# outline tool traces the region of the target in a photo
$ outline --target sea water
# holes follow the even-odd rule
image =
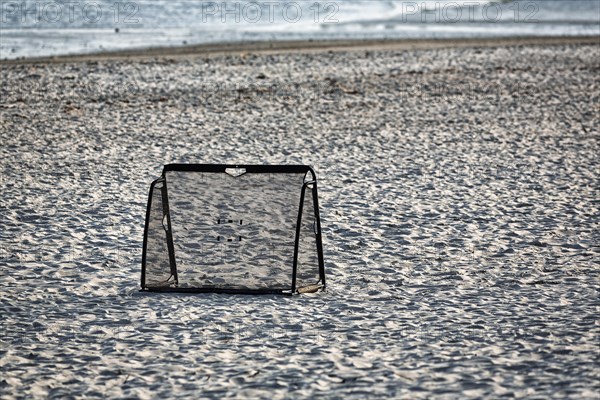
[[[400,1],[348,0],[340,1],[238,0],[214,1],[192,0],[0,0],[0,59],[88,53],[151,47],[254,41],[323,39],[448,38],[600,35],[600,2],[596,0],[529,0],[496,2],[485,0],[430,0]]]

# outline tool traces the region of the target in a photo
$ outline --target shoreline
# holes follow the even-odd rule
[[[161,58],[183,58],[203,56],[208,57],[242,54],[311,53],[351,51],[381,51],[389,50],[394,51],[451,48],[496,47],[526,45],[544,45],[591,44],[600,45],[600,36],[576,36],[572,37],[532,36],[530,37],[493,38],[445,39],[409,39],[323,40],[269,41],[221,43],[182,46],[176,47],[155,47],[140,49],[110,51],[97,53],[0,60],[0,65],[64,63],[98,61],[136,61]]]

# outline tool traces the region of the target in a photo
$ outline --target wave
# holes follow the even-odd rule
[[[121,2],[110,0],[97,0],[92,3],[81,3],[59,0],[42,3],[34,0],[27,0],[20,2],[1,2],[2,38],[0,53],[3,58],[29,57],[93,52],[140,47],[169,46],[251,40],[323,39],[350,38],[463,38],[488,36],[563,35],[600,35],[600,2],[588,0],[524,1],[459,0],[377,1],[354,0],[338,1],[293,1],[287,0],[263,2],[250,0],[210,2],[189,0]]]

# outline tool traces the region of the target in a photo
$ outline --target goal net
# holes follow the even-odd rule
[[[172,164],[165,166],[161,177],[151,184],[146,216],[142,259],[141,290],[160,291],[216,292],[235,293],[272,293],[291,294],[315,291],[325,287],[325,278],[318,203],[316,174],[310,166],[284,166]]]

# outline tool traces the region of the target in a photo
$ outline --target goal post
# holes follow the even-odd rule
[[[316,291],[325,288],[325,277],[322,240],[317,188],[317,177],[311,166],[299,165],[284,166],[254,165],[169,164],[164,167],[161,177],[151,183],[147,207],[142,254],[141,289],[149,291],[210,292],[260,294],[292,294]]]

